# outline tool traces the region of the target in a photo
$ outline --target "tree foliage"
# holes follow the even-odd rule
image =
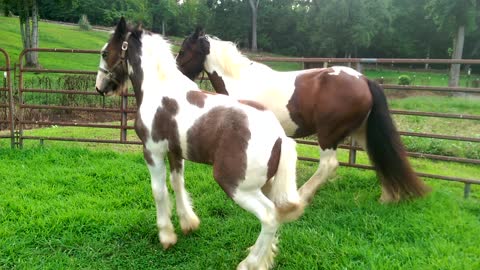
[[[372,57],[447,58],[459,24],[466,24],[464,54],[470,57],[480,57],[480,31],[477,27],[479,0],[291,0],[262,0],[258,6],[257,29],[257,42],[259,50],[299,56]],[[251,11],[250,0],[62,0],[41,0],[40,13],[41,18],[77,23],[82,14],[86,14],[93,25],[113,26],[120,16],[125,16],[132,22],[142,22],[146,28],[160,33],[164,27],[167,35],[187,36],[196,26],[204,26],[207,32],[223,39],[236,41],[241,47],[250,48],[252,43]],[[4,10],[11,10],[14,14],[18,14],[17,0],[0,0]]]

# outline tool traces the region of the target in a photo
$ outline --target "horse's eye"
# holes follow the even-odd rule
[[[103,51],[102,50],[101,55],[103,59],[107,58],[108,54],[108,52],[107,51]]]

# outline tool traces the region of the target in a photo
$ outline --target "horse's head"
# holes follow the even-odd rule
[[[128,43],[132,40],[133,36],[137,36],[141,35],[141,31],[140,26],[133,30],[129,28],[123,16],[118,23],[115,30],[107,44],[105,44],[101,51],[101,55],[99,68],[96,80],[96,90],[102,95],[111,95],[120,94],[127,87],[128,73],[128,52],[131,52],[132,45]]]
[[[196,31],[186,38],[183,42],[178,55],[176,59],[179,70],[185,75],[192,80],[193,80],[201,73],[204,68],[204,63],[207,56],[210,52],[210,44],[204,32],[201,28],[197,28]]]

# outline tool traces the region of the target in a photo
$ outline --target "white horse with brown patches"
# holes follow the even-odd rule
[[[296,157],[295,141],[287,137],[274,115],[255,102],[238,102],[230,97],[222,95],[210,95],[198,90],[196,85],[178,70],[169,45],[160,35],[150,33],[139,28],[128,28],[123,17],[118,24],[114,33],[103,49],[96,84],[97,91],[103,95],[113,95],[125,90],[128,79],[132,83],[136,98],[138,110],[135,122],[135,130],[143,144],[144,156],[151,175],[151,184],[156,206],[159,239],[165,249],[176,243],[177,239],[171,220],[171,212],[166,182],[166,167],[164,159],[167,155],[170,165],[170,178],[176,197],[177,213],[184,233],[197,229],[199,220],[192,207],[189,196],[184,186],[184,159],[213,165],[214,178],[225,192],[239,205],[256,216],[262,224],[261,232],[249,255],[239,264],[238,269],[267,269],[272,266],[275,249],[276,232],[281,223],[297,219],[303,212],[305,202],[311,198],[301,198],[298,193],[295,179]]]
[[[408,161],[398,133],[389,114],[385,96],[381,87],[358,72],[348,67],[336,67],[285,72],[278,72],[263,64],[250,60],[239,52],[235,44],[206,35],[199,29],[194,33],[185,39],[177,57],[177,63],[183,73],[193,80],[205,69],[216,92],[237,98],[258,102],[274,113],[288,136],[297,138],[316,134],[320,148],[320,160],[318,169],[299,191],[302,196],[310,197],[328,178],[338,166],[336,155],[336,147],[346,136],[351,135],[360,146],[366,150],[381,180],[382,186],[381,201],[388,202],[425,195],[429,189],[414,173]]]

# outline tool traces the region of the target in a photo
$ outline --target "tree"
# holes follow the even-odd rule
[[[310,38],[314,41],[317,48],[320,47],[327,56],[345,57],[358,56],[358,50],[364,48],[370,47],[375,36],[383,30],[391,26],[391,0],[313,0],[308,13],[309,21],[307,26],[312,35]]]
[[[425,8],[427,11],[430,18],[432,18],[437,26],[438,30],[447,30],[453,39],[452,59],[462,59],[464,43],[466,31],[469,32],[476,30],[476,17],[478,16],[477,3],[478,0],[458,0],[454,1],[448,0],[428,0]],[[460,72],[460,64],[452,64],[450,69],[449,86],[459,86]]]
[[[251,28],[252,34],[251,32],[252,37],[251,44],[251,50],[254,52],[256,52],[258,48],[257,47],[257,17],[259,2],[261,0],[249,0],[249,2],[251,9],[252,14],[251,15]]]
[[[164,34],[165,37],[167,24],[174,20],[178,12],[178,3],[174,0],[150,0],[150,8],[152,20],[151,19],[152,25],[152,30],[159,32],[160,29],[163,36]]]
[[[18,2],[20,29],[24,49],[38,48],[39,44],[38,19],[38,15],[39,13],[37,0],[19,0]],[[26,55],[26,65],[29,66],[35,67],[39,66],[38,57],[38,52],[28,52]]]
[[[173,33],[181,36],[190,33],[196,26],[207,27],[209,23],[211,17],[211,13],[209,9],[207,0],[183,0],[183,3],[179,5],[176,20],[173,21]]]

